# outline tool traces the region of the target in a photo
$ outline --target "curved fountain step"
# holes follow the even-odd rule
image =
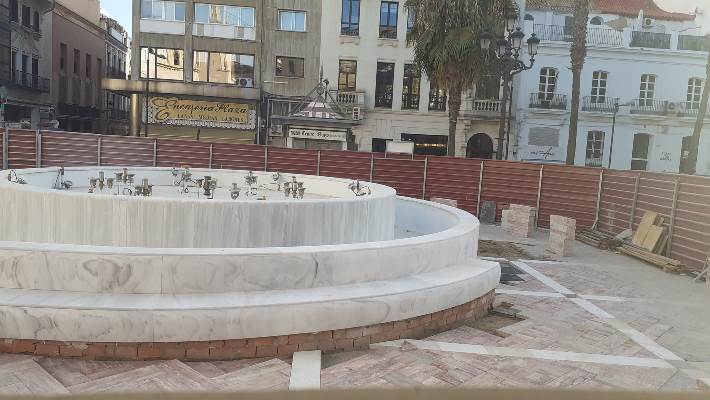
[[[239,293],[202,294],[104,294],[0,288],[0,338],[86,342],[180,342],[234,339],[316,332],[370,325],[402,320],[432,313],[460,305],[481,297],[495,289],[501,273],[498,264],[471,258],[466,264],[392,280],[320,288]]]

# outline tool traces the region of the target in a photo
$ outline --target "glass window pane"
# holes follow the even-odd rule
[[[174,21],[175,19],[175,3],[171,1],[166,1],[165,3],[164,1],[165,8],[164,6],[165,13],[165,17],[164,19],[168,21]]]
[[[149,19],[152,18],[152,1],[150,0],[142,0],[141,5],[141,18],[145,18]]]
[[[185,3],[183,2],[175,2],[175,20],[184,22],[185,20]]]
[[[209,5],[205,4],[196,4],[195,7],[195,22],[200,23],[209,23]]]
[[[241,16],[240,20],[241,26],[246,27],[254,27],[255,25],[255,9],[250,7],[242,7],[241,10]]]
[[[210,8],[210,20],[209,18],[210,23],[218,24],[222,24],[224,21],[224,6],[218,5],[211,5]]]
[[[234,55],[221,53],[210,53],[209,62],[209,81],[216,83],[234,83],[232,70],[233,66],[232,60]]]
[[[161,20],[165,17],[163,16],[164,6],[163,1],[153,1],[153,14],[152,18],[155,19],[161,19]]]
[[[285,30],[292,30],[293,28],[294,23],[293,16],[294,18],[293,13],[285,11],[281,11],[279,12],[280,20],[280,29]]]
[[[204,82],[208,81],[207,69],[208,69],[208,52],[194,52],[193,69],[193,81]]]
[[[306,29],[306,13],[300,12],[299,13],[295,13],[295,30],[297,31],[304,32]]]
[[[240,9],[237,7],[232,6],[228,6],[226,7],[225,8],[225,24],[235,26],[239,26],[240,24]]]
[[[348,22],[350,21],[351,13],[351,9],[352,3],[351,5],[351,0],[342,0],[342,5],[341,22]]]

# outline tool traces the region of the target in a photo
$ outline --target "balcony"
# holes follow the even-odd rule
[[[107,70],[107,78],[118,79],[126,79],[126,72],[115,68],[111,68]]]
[[[643,99],[633,99],[630,111],[631,114],[663,116],[676,113],[676,116],[678,111],[675,103],[664,100]]]
[[[617,110],[617,106],[619,103],[619,98],[611,98],[604,96],[584,96],[582,100],[582,105],[581,109],[586,112],[607,113],[613,113]]]
[[[392,108],[393,98],[393,94],[391,93],[376,93],[375,96],[375,107],[382,108]]]
[[[402,104],[401,109],[406,110],[419,110],[420,96],[416,94],[403,93],[402,98]]]
[[[590,167],[598,168],[602,167],[603,161],[601,158],[586,158],[585,161],[585,166]]]
[[[347,23],[342,23],[341,26],[341,36],[359,37],[359,25]]]
[[[679,110],[678,115],[682,117],[688,117],[697,118],[699,111],[699,104],[690,102],[680,102],[679,105]],[[705,119],[710,119],[710,105],[705,114]]]
[[[50,88],[50,80],[30,73],[24,72],[18,70],[13,72],[11,79],[11,84],[15,86],[33,90],[41,92],[49,92]]]
[[[562,110],[567,110],[567,95],[559,94],[548,94],[535,92],[530,94],[530,101],[529,108],[534,109]]]
[[[380,26],[379,34],[379,38],[382,39],[397,39],[397,29],[396,27],[388,26]]]
[[[445,95],[435,94],[439,91],[434,90],[432,95],[430,95],[429,102],[429,111],[446,111],[448,97]]]
[[[623,45],[623,32],[611,28],[593,27],[588,27],[587,39],[587,43],[591,45],[610,46],[619,47]],[[533,26],[533,30],[540,40],[546,41],[567,42],[572,42],[573,39],[571,27],[566,26],[548,25],[537,24]]]
[[[710,51],[710,39],[706,36],[700,36],[680,35],[678,39],[678,50],[699,51],[707,52]]]
[[[361,91],[347,91],[331,90],[330,93],[337,102],[342,105],[346,107],[363,106],[365,103],[365,92]]]
[[[492,99],[475,99],[472,103],[472,110],[473,114],[482,115],[498,115],[501,111],[502,102],[500,100]]]
[[[630,47],[635,47],[659,49],[671,49],[671,34],[649,32],[633,31]]]
[[[92,119],[99,118],[100,114],[99,109],[95,107],[91,107],[83,106],[72,104],[61,103],[58,105],[58,109],[57,113],[59,117],[71,118],[75,118]]]

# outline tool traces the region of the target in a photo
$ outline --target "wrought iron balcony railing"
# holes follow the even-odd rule
[[[619,98],[612,98],[605,96],[585,96],[582,100],[582,111],[590,112],[609,113],[614,113],[619,102]]]
[[[623,46],[623,32],[611,28],[589,27],[587,33],[587,44],[606,46]],[[535,24],[533,29],[539,39],[546,41],[572,42],[573,38],[571,27],[566,26]]]
[[[390,108],[392,108],[393,97],[393,93],[376,93],[375,96],[375,107]]]
[[[429,102],[429,111],[446,111],[448,97],[445,95],[432,94],[434,95],[430,95]]]
[[[415,94],[403,93],[402,98],[402,104],[401,108],[403,109],[410,110],[415,110],[419,108],[420,98],[419,94]]]
[[[658,49],[671,49],[671,34],[637,31],[632,31],[632,40],[630,44],[631,47],[653,48]]]
[[[474,99],[472,105],[472,110],[474,113],[481,114],[486,113],[495,114],[500,113],[501,109],[502,102],[500,100],[490,99],[491,100],[483,99]]]
[[[397,39],[397,29],[396,27],[386,26],[380,26],[379,37],[379,38],[384,39]]]
[[[670,115],[678,112],[676,103],[670,102],[665,100],[645,99],[633,99],[630,111],[633,114],[656,115],[662,116],[663,115]]]
[[[530,94],[530,103],[528,107],[538,109],[565,110],[567,109],[567,95],[561,94],[553,94],[545,93],[535,92]]]
[[[11,81],[13,85],[42,92],[49,92],[50,88],[50,80],[37,75],[36,75],[18,70],[12,72]]]

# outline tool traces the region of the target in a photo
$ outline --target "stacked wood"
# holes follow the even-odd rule
[[[620,249],[621,252],[625,254],[641,260],[663,269],[666,272],[671,272],[678,273],[682,272],[686,269],[681,262],[653,253],[641,247],[636,246],[632,244],[624,244]]]
[[[616,237],[609,235],[593,229],[586,229],[577,234],[577,240],[594,247],[604,250],[613,250],[619,247],[622,243]]]
[[[664,225],[664,218],[656,213],[654,212],[645,212],[641,222],[632,239],[632,244],[655,254],[660,254],[665,250],[668,240],[668,229]]]

